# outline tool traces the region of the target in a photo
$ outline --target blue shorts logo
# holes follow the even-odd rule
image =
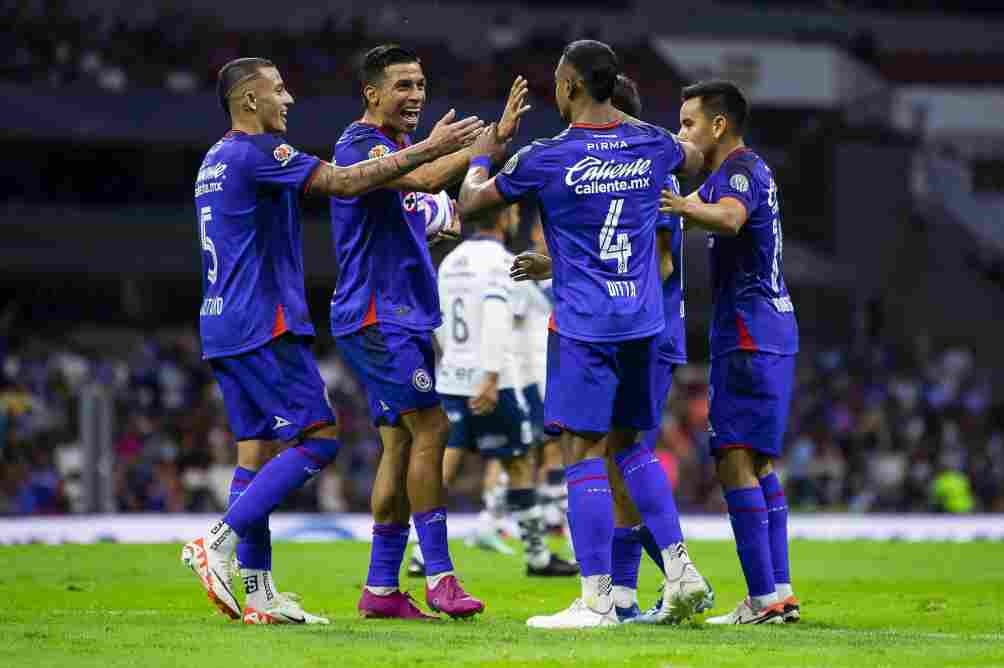
[[[428,372],[421,368],[419,368],[414,371],[412,379],[413,384],[416,389],[421,392],[428,392],[432,390],[432,380]]]

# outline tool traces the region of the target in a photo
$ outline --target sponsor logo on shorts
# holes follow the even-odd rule
[[[369,152],[367,156],[371,159],[377,159],[383,157],[387,155],[391,152],[387,146],[383,144],[378,144],[373,146]]]
[[[419,392],[431,392],[433,384],[432,379],[428,372],[425,369],[419,368],[414,371],[412,379],[413,385]]]
[[[280,416],[274,416],[274,421],[273,429],[276,430],[289,426],[291,422],[284,418]]]
[[[385,412],[389,412],[390,411],[390,407],[389,406],[385,401],[381,399],[379,402],[380,409]]]
[[[286,143],[276,146],[273,152],[273,156],[277,162],[279,162],[284,167],[294,158],[297,153],[295,149]]]

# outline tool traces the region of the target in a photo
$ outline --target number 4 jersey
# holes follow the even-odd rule
[[[552,258],[554,301],[552,325],[561,335],[584,341],[607,342],[630,340],[655,335],[665,327],[661,286],[655,249],[655,228],[659,215],[659,192],[669,174],[679,169],[685,154],[674,136],[664,129],[639,122],[624,122],[601,126],[574,124],[552,139],[536,141],[513,156],[496,178],[496,185],[503,198],[510,202],[532,196],[538,200],[547,244]]]
[[[713,290],[714,313],[710,331],[711,356],[715,357],[736,350],[758,351],[784,355],[796,354],[798,350],[798,331],[793,305],[783,278],[782,253],[783,245],[777,188],[770,169],[756,153],[743,146],[730,154],[697,192],[705,203],[716,203],[727,196],[736,199],[746,208],[748,219],[735,237],[708,234]]]
[[[285,332],[313,337],[314,333],[305,298],[301,232],[298,197],[305,190],[320,163],[319,158],[298,152],[281,138],[270,134],[250,135],[232,130],[209,150],[195,179],[195,206],[199,226],[203,264],[203,301],[200,313],[200,329],[204,358],[238,355],[261,346]]]

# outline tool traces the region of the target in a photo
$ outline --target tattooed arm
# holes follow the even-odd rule
[[[464,148],[473,142],[485,124],[476,117],[469,117],[460,121],[452,122],[455,113],[452,109],[435,126],[428,138],[407,148],[379,158],[364,161],[348,167],[341,167],[322,161],[313,175],[306,192],[316,195],[346,198],[355,197],[380,187],[426,163]]]

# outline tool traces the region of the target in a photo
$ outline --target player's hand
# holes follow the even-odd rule
[[[509,142],[500,140],[496,128],[496,124],[492,124],[479,135],[474,143],[473,152],[473,156],[488,156],[496,164],[502,161],[505,157]]]
[[[528,81],[523,77],[518,75],[512,86],[503,114],[496,127],[496,138],[500,143],[509,142],[518,130],[520,118],[531,109],[530,105],[525,104],[528,96]]]
[[[429,240],[430,247],[444,240],[455,241],[460,239],[462,226],[456,202],[455,200],[451,200],[453,211],[453,215],[448,224],[444,227]]]
[[[660,197],[660,212],[665,213],[679,215],[683,215],[686,204],[686,197],[680,195],[669,189],[662,189]]]
[[[457,113],[452,109],[439,120],[430,133],[426,141],[435,154],[439,156],[450,154],[469,146],[477,139],[484,129],[484,122],[475,116],[468,117],[458,121],[453,121]]]
[[[485,415],[493,413],[498,403],[498,374],[494,373],[486,373],[477,390],[474,396],[469,399],[469,406],[473,414],[478,415]]]
[[[530,251],[526,251],[516,256],[510,269],[510,277],[517,282],[529,280],[543,280],[551,278],[552,265],[550,256]]]

